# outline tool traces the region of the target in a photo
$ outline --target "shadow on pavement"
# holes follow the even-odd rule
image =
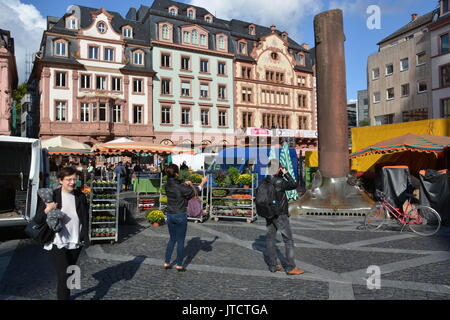
[[[132,260],[122,263],[112,267],[107,268],[92,275],[99,283],[94,287],[75,294],[73,295],[73,299],[86,295],[90,293],[95,292],[95,294],[92,300],[98,300],[104,298],[114,284],[119,282],[123,280],[130,280],[134,277],[140,266],[147,257],[142,255],[136,257]]]
[[[260,235],[252,244],[252,248],[256,251],[258,251],[262,253],[264,261],[267,265],[266,256],[265,258],[266,244],[266,239],[267,239],[266,235]],[[281,265],[284,267],[287,265],[286,260],[281,251],[279,250],[278,245],[283,242],[276,239],[276,243],[277,247],[276,249],[277,253],[277,256],[280,261]]]
[[[185,260],[183,265],[186,267],[192,262],[195,257],[200,251],[211,252],[212,250],[212,244],[220,237],[216,236],[215,237],[212,241],[201,240],[201,238],[199,237],[195,237],[190,240],[189,241],[186,246],[184,252],[185,252],[184,256]]]

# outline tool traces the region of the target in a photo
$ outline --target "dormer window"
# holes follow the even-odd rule
[[[198,44],[198,34],[197,30],[194,29],[192,32],[192,44]]]
[[[168,25],[164,24],[162,27],[162,38],[166,40],[169,40],[170,39],[169,34],[169,29]]]
[[[211,15],[206,15],[204,18],[207,23],[212,23],[213,21],[213,19]]]
[[[250,25],[248,28],[249,34],[251,35],[255,35],[255,27],[254,25]]]
[[[200,45],[205,46],[206,46],[206,35],[202,34],[200,36]]]
[[[124,27],[122,30],[122,35],[127,38],[132,38],[133,36],[133,32],[132,28],[128,27]]]
[[[173,16],[177,16],[178,14],[178,8],[176,6],[172,6],[168,8],[169,14]]]
[[[223,49],[221,50],[225,49],[225,40],[224,36],[219,36],[219,49]]]
[[[72,29],[78,29],[78,20],[74,18],[70,19],[68,19],[67,22],[67,28]]]
[[[185,43],[189,43],[190,41],[190,33],[187,31],[183,31],[183,42]]]
[[[62,56],[67,57],[67,42],[64,40],[58,40],[54,42],[54,55],[57,56]]]
[[[144,52],[139,50],[133,53],[133,64],[138,65],[144,65]]]
[[[99,32],[103,34],[104,33],[106,32],[106,26],[104,22],[100,22],[99,24],[98,22],[97,28]]]
[[[244,54],[245,55],[247,51],[246,48],[247,44],[246,46],[246,42],[243,41],[238,43],[239,45],[239,52],[240,54]]]
[[[188,9],[187,14],[188,18],[193,19],[195,19],[195,10],[193,9]]]

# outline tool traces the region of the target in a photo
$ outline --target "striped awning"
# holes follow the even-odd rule
[[[128,143],[112,143],[96,144],[92,149],[93,152],[103,154],[118,154],[127,152],[136,153],[145,153],[168,154],[177,154],[179,153],[194,154],[194,150],[188,148],[184,148],[175,146],[157,145],[140,142],[132,142]]]
[[[48,147],[48,154],[53,155],[94,155],[94,152],[90,151],[92,150],[76,149],[64,148],[52,147]]]
[[[446,148],[450,146],[450,137],[446,136],[420,135],[412,134],[407,134],[405,135],[386,140],[362,149],[351,154],[350,159],[364,156],[372,154],[379,154],[392,153],[400,151],[434,152],[443,152]]]

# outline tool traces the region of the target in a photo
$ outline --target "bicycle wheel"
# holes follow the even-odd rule
[[[406,213],[406,218],[409,228],[415,233],[422,236],[430,236],[434,234],[439,230],[441,223],[441,218],[437,212],[433,208],[423,205],[415,205]]]
[[[371,231],[377,230],[384,224],[389,220],[389,216],[385,207],[380,204],[377,204],[375,210],[370,212],[366,214],[364,223],[367,229]]]

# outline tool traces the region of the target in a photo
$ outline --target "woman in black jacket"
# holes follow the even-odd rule
[[[38,199],[38,208],[34,219],[38,224],[46,223],[47,215],[50,211],[59,208],[65,215],[62,219],[62,227],[61,231],[56,233],[51,241],[45,244],[44,248],[48,253],[50,259],[56,270],[57,278],[57,296],[58,300],[70,300],[70,290],[67,285],[67,279],[71,275],[67,273],[67,267],[76,265],[83,245],[89,245],[88,222],[89,217],[88,208],[88,204],[85,195],[74,188],[78,179],[76,170],[71,167],[65,167],[60,172],[58,176],[61,187],[53,191],[53,202],[45,204],[41,199]]]
[[[182,261],[184,256],[184,245],[187,227],[187,208],[188,200],[194,196],[195,192],[191,183],[186,181],[183,185],[178,179],[179,173],[178,165],[172,164],[167,167],[165,171],[168,177],[166,185],[167,205],[167,220],[170,237],[166,250],[164,268],[167,269],[171,268],[170,262],[175,244],[177,244],[177,262],[176,269],[179,271],[185,271],[185,269],[182,265]],[[205,176],[198,187],[200,192],[207,180],[209,179]]]

